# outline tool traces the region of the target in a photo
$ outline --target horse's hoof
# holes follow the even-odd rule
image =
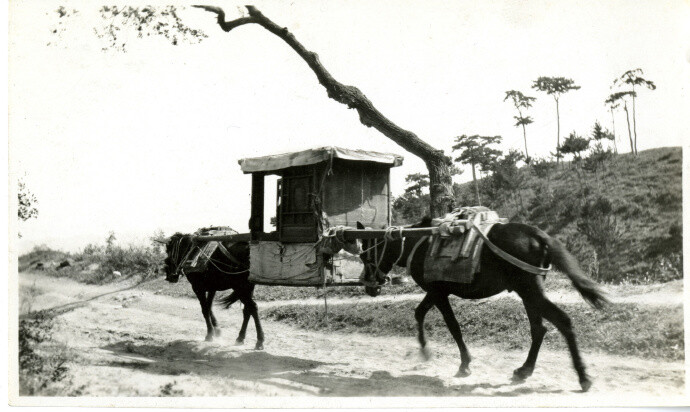
[[[255,350],[264,350],[264,347],[262,342],[257,342],[255,346]]]
[[[214,330],[214,334],[216,337],[220,337],[221,335],[221,330],[219,328],[215,328]]]
[[[590,377],[586,377],[580,380],[580,384],[582,389],[582,392],[586,392],[590,389],[592,385],[592,381],[588,378]]]
[[[423,347],[420,349],[420,353],[424,361],[429,361],[431,358],[432,357],[431,352],[427,347]]]
[[[235,344],[236,346],[240,346],[244,344],[244,339],[238,339],[240,338],[236,339]]]
[[[206,336],[205,341],[208,342],[212,342],[213,340],[213,336],[214,335],[210,334]]]
[[[528,368],[522,367],[521,367],[513,371],[513,381],[523,381],[525,380],[532,375],[533,371],[533,370]]]
[[[462,367],[464,366],[461,366],[455,376],[456,377],[466,377],[471,375],[471,371],[469,367],[468,366]]]

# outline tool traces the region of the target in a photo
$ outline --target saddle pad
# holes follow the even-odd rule
[[[209,241],[203,244],[199,243],[189,254],[181,267],[184,272],[188,274],[205,272],[210,262],[211,257],[219,247],[219,242],[215,241]],[[195,235],[231,235],[238,234],[238,232],[227,226],[200,228],[195,233]]]
[[[481,251],[485,241],[476,233],[477,227],[460,235],[442,236],[433,236],[425,258],[424,267],[424,282],[444,281],[466,284],[472,283],[476,275],[480,270]],[[480,230],[486,235],[494,223],[481,224]]]
[[[199,245],[199,247],[192,251],[182,266],[183,273],[197,273],[206,271],[210,258],[218,247],[218,242],[214,241],[210,241],[203,245]]]

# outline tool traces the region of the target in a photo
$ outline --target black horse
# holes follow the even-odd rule
[[[415,310],[415,316],[418,328],[418,338],[423,355],[428,359],[429,355],[424,334],[424,318],[433,305],[439,309],[450,332],[459,347],[461,362],[457,376],[462,377],[470,375],[470,354],[463,340],[461,330],[449,302],[449,295],[455,295],[465,299],[478,299],[490,297],[504,291],[515,291],[522,299],[530,324],[532,343],[525,363],[513,372],[513,380],[524,380],[533,373],[538,353],[546,331],[543,318],[552,323],[565,337],[582,390],[587,392],[592,383],[585,370],[585,366],[579,352],[570,317],[544,295],[542,276],[529,273],[509,263],[494,253],[485,243],[481,252],[480,271],[469,284],[449,282],[424,282],[424,262],[429,244],[428,239],[423,239],[390,240],[384,249],[384,242],[372,240],[363,242],[364,253],[360,255],[369,276],[388,273],[394,264],[405,266],[413,249],[417,246],[409,262],[409,270],[414,280],[427,294]],[[537,267],[546,267],[550,264],[566,275],[585,300],[596,308],[601,308],[608,301],[595,283],[585,276],[576,260],[565,248],[562,243],[536,228],[525,224],[509,223],[494,225],[488,233],[488,239],[502,250],[524,262]],[[431,227],[431,219],[426,218],[412,227]]]
[[[212,341],[215,336],[220,336],[220,329],[212,310],[213,299],[217,291],[232,289],[232,293],[220,301],[228,307],[239,299],[243,304],[243,321],[236,343],[241,345],[244,341],[250,316],[254,318],[257,335],[256,350],[263,350],[264,335],[259,318],[257,305],[253,299],[254,284],[249,282],[249,246],[247,242],[223,242],[223,246],[230,256],[226,255],[219,247],[212,254],[206,270],[202,272],[190,273],[185,274],[192,286],[194,292],[199,300],[207,328],[206,341]],[[175,283],[179,280],[180,274],[178,267],[182,264],[190,249],[196,247],[190,235],[177,233],[168,240],[166,247],[166,256],[164,268],[167,282]]]

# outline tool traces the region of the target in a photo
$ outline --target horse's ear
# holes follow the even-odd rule
[[[357,229],[365,229],[364,225],[361,222],[357,221],[356,224]]]

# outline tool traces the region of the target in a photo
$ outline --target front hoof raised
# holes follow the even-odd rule
[[[456,377],[466,377],[471,375],[471,371],[469,367],[470,366],[460,366],[459,370],[458,371],[455,376]]]
[[[264,350],[264,347],[263,342],[257,342],[255,346],[255,350]]]

